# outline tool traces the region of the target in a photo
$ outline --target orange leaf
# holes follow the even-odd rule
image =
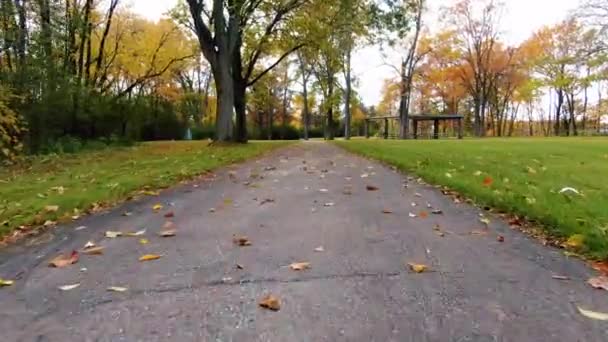
[[[591,264],[592,268],[596,270],[604,275],[608,276],[608,260],[604,260],[606,261],[602,261],[594,262]]]
[[[274,311],[279,311],[280,309],[280,300],[276,297],[272,295],[268,295],[262,299],[259,303],[259,306],[266,309]]]
[[[160,255],[152,254],[146,254],[148,255],[144,255],[138,259],[140,260],[138,261],[149,261],[156,260],[162,257]]]
[[[425,211],[421,211],[419,215],[419,217],[424,219],[427,218],[428,218],[428,213]]]
[[[235,236],[237,235],[233,236],[233,242],[234,244],[242,247],[243,246],[251,246],[252,244],[250,240],[245,236]]]
[[[484,178],[483,182],[483,186],[488,187],[490,187],[493,183],[493,179],[490,177],[488,176]]]

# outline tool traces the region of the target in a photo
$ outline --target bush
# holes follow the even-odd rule
[[[193,140],[202,140],[213,139],[215,136],[215,126],[211,125],[204,125],[200,127],[195,127],[191,129],[192,137]]]
[[[21,153],[23,149],[22,140],[26,130],[20,116],[9,107],[9,104],[13,97],[13,95],[6,89],[0,86],[0,161],[5,160],[11,161],[15,159],[17,155]]]

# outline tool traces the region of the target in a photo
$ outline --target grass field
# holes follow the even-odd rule
[[[444,185],[472,199],[477,203],[523,216],[539,223],[553,236],[570,240],[571,245],[587,256],[604,259],[608,257],[608,138],[553,138],[549,139],[504,139],[424,141],[396,141],[368,140],[338,141],[339,145],[351,151],[395,165],[402,170],[414,173],[432,184]],[[570,192],[559,194],[566,186],[576,189],[581,195]]]
[[[58,221],[67,221],[95,205],[108,206],[121,201],[143,189],[151,191],[168,186],[221,166],[246,159],[287,144],[286,142],[254,142],[244,145],[216,146],[208,147],[206,140],[192,142],[158,142],[141,144],[134,147],[110,149],[97,152],[86,152],[70,155],[60,155],[36,157],[24,165],[6,169],[0,168],[0,237],[5,236],[21,225],[37,225]]]

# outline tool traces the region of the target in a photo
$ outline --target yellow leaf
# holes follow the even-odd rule
[[[126,236],[131,237],[136,237],[144,235],[146,233],[146,229],[135,232],[129,232],[125,234]]]
[[[577,308],[581,314],[589,318],[595,319],[597,320],[608,321],[608,313],[604,313],[587,310],[581,308],[577,306]]]
[[[280,300],[276,297],[272,295],[269,295],[265,297],[259,302],[259,306],[266,309],[274,311],[279,311],[280,309]]]
[[[8,280],[0,278],[0,287],[11,286],[15,283],[14,282],[13,280]]]
[[[565,244],[565,246],[570,248],[577,249],[581,248],[584,244],[585,236],[581,234],[576,234],[569,237]]]
[[[148,255],[144,255],[139,258],[139,261],[149,261],[156,260],[162,257],[160,255],[152,254],[146,254]]]
[[[161,204],[157,204],[153,206],[153,210],[156,212],[160,211],[163,207]]]
[[[107,238],[116,238],[122,236],[123,234],[122,232],[114,231],[106,231],[105,236]]]
[[[96,247],[92,247],[86,248],[82,251],[83,254],[90,255],[99,255],[103,254],[104,247],[100,246]]]
[[[148,244],[149,240],[148,242],[148,239],[143,238],[139,240],[139,243],[143,245]]]
[[[290,266],[291,269],[295,271],[300,271],[305,270],[310,268],[310,263],[308,262],[301,262],[297,263],[292,263]]]
[[[59,210],[59,206],[55,205],[48,205],[46,206],[45,207],[45,211],[48,213],[53,213],[58,211]]]
[[[421,273],[425,272],[428,268],[429,267],[423,264],[408,263],[410,269],[416,273]]]

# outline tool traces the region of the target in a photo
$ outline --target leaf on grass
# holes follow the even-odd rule
[[[310,268],[310,263],[308,262],[300,262],[296,263],[292,263],[289,267],[293,270],[296,271],[300,271],[305,270]]]
[[[566,242],[565,241],[564,246],[570,248],[577,249],[581,248],[584,244],[585,240],[585,236],[581,234],[575,234],[571,236],[570,236]]]
[[[608,276],[597,276],[599,277],[594,277],[589,279],[587,282],[588,284],[597,289],[602,289],[608,291]]]
[[[163,216],[166,218],[173,218],[175,216],[174,212],[170,211],[172,212],[168,212]]]
[[[378,187],[371,185],[367,185],[366,188],[369,191],[378,191],[379,189]]]
[[[233,238],[233,242],[235,245],[243,247],[244,246],[251,246],[252,244],[250,240],[246,236],[242,236],[234,235]]]
[[[118,231],[106,231],[105,233],[105,237],[108,238],[115,238],[119,237],[123,235],[123,233]]]
[[[481,176],[482,175],[482,171],[478,171],[480,170],[477,171],[472,175],[477,176]]]
[[[46,206],[45,207],[45,211],[48,213],[54,213],[58,211],[59,210],[59,206],[55,205],[48,205]]]
[[[59,289],[63,291],[67,291],[72,290],[79,287],[80,285],[80,283],[76,283],[76,284],[67,285],[59,286]]]
[[[145,261],[149,261],[156,260],[162,257],[160,256],[162,255],[151,254],[147,254],[142,256],[139,258],[139,261],[143,262]]]
[[[63,254],[56,257],[49,262],[49,266],[52,267],[60,268],[68,266],[77,263],[79,259],[79,255],[77,251],[72,251],[70,255],[67,255]]]
[[[13,280],[9,280],[0,278],[0,287],[5,287],[14,285],[14,281]]]
[[[560,194],[575,193],[573,194],[580,195],[580,192],[574,188],[570,187],[565,187],[559,191]]]
[[[483,186],[488,187],[490,187],[493,183],[493,179],[490,177],[488,176],[484,178],[483,182]]]
[[[448,173],[445,173],[445,176],[448,178],[452,178],[453,177],[452,174]]]
[[[425,264],[408,263],[409,269],[416,273],[422,273],[428,270],[428,266],[424,265]]]
[[[316,252],[324,252],[325,250],[323,246],[320,246],[316,248],[313,250]]]
[[[608,321],[608,313],[597,312],[589,310],[582,309],[581,307],[577,306],[577,308],[581,314],[589,318],[595,319],[597,320]]]
[[[176,236],[176,230],[174,229],[170,229],[172,230],[166,230],[159,232],[159,236],[164,237],[172,237]]]
[[[280,304],[280,300],[276,297],[272,295],[268,295],[266,296],[260,300],[259,305],[260,307],[273,311],[279,311],[281,306]]]
[[[157,212],[161,210],[162,210],[163,206],[159,203],[157,204],[156,204],[152,207],[153,211]]]
[[[538,172],[535,169],[529,166],[527,166],[525,170],[527,173],[531,174],[535,174]]]
[[[130,232],[123,234],[126,236],[131,237],[135,237],[142,236],[146,234],[146,229],[135,232]]]
[[[94,247],[84,248],[82,251],[83,254],[90,255],[102,255],[104,250],[104,247],[100,246],[92,246]]]
[[[113,292],[124,292],[128,291],[128,288],[124,287],[120,287],[112,286],[113,287],[108,287],[107,290]]]

